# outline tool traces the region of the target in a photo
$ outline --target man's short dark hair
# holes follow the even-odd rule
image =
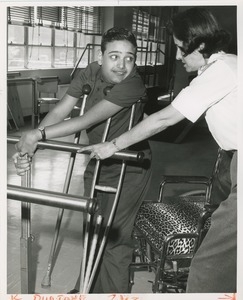
[[[101,45],[101,49],[102,53],[104,53],[106,49],[106,44],[110,42],[117,41],[121,41],[126,40],[130,42],[135,48],[136,51],[137,49],[137,45],[136,38],[132,32],[124,28],[113,27],[105,32],[102,37]]]

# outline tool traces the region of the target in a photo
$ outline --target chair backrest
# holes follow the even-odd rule
[[[43,93],[48,94],[52,94],[56,96],[58,89],[58,81],[59,81],[57,76],[52,76],[54,77],[46,77],[38,78],[36,81],[36,89],[39,95],[39,96]]]

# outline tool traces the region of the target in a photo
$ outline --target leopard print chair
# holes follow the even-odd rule
[[[210,204],[210,196],[215,175],[218,171],[220,162],[222,156],[221,149],[219,149],[217,158],[212,176],[209,178],[201,176],[164,176],[160,184],[159,191],[159,196],[157,202],[146,201],[141,205],[136,218],[133,235],[135,246],[133,261],[129,268],[130,276],[130,289],[134,283],[134,272],[137,271],[145,270],[154,272],[155,276],[152,286],[153,293],[178,293],[185,292],[188,273],[191,260],[207,231],[210,225],[210,215],[215,209],[215,205]],[[175,183],[191,184],[201,184],[205,186],[204,190],[190,192],[176,197],[163,197],[165,185]]]

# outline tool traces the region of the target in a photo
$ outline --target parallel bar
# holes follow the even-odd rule
[[[83,147],[87,146],[88,145],[70,143],[61,141],[48,140],[44,142],[40,141],[39,141],[37,145],[38,148],[42,148],[55,150],[62,151],[77,153],[78,150]],[[122,160],[131,161],[135,161],[139,163],[142,163],[144,159],[144,153],[142,152],[129,151],[125,150],[127,151],[120,151],[115,153],[112,157],[112,158]],[[8,136],[7,138],[7,142],[11,144],[15,144],[19,141],[20,137]],[[83,154],[89,154],[92,152],[90,151],[84,151]]]
[[[13,185],[7,185],[7,197],[10,199],[16,200],[24,202],[32,203],[49,206],[56,207],[84,212],[87,212],[93,215],[96,210],[97,204],[96,200],[86,197],[80,197],[73,195],[67,195],[60,193],[49,191],[44,191],[39,189],[27,188],[22,187]]]

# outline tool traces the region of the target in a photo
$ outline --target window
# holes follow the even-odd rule
[[[69,31],[65,30],[56,30],[55,33],[55,52],[54,65],[57,67],[71,67],[74,65],[75,61],[74,62],[75,52],[73,47],[74,43],[74,32]]]
[[[11,24],[23,25],[32,26],[34,25],[34,7],[30,7],[23,6],[19,7],[8,7],[7,9],[8,23]]]
[[[52,64],[51,58],[52,42],[52,31],[50,28],[40,27],[31,27],[29,28],[28,29],[28,33],[27,62],[26,67],[29,68],[51,68]]]
[[[54,68],[73,67],[84,49],[87,43],[93,43],[96,36],[101,36],[101,12],[99,7],[41,7],[8,7],[8,69],[11,70],[41,68]]]
[[[12,69],[20,68],[24,68],[24,52],[25,48],[24,43],[24,27],[9,25],[8,28],[8,56],[9,68],[14,68]]]
[[[77,33],[77,43],[76,47],[77,53],[77,57],[81,57],[81,55],[83,55],[79,65],[79,67],[83,67],[89,63],[91,61],[95,61],[93,60],[97,59],[97,52],[100,47],[99,46],[101,43],[101,36],[95,37],[95,39],[93,35],[88,35],[81,33]],[[85,45],[87,48],[85,52],[83,54],[84,49],[83,45]]]
[[[69,30],[74,30],[85,33],[92,34],[100,34],[101,29],[101,15],[100,8],[98,7],[64,7],[63,10],[63,27]]]
[[[138,48],[137,63],[140,65],[147,65],[164,64],[164,59],[165,37],[165,27],[161,23],[161,18],[157,16],[153,16],[148,12],[138,8],[133,8],[133,24],[132,29],[137,38]]]

